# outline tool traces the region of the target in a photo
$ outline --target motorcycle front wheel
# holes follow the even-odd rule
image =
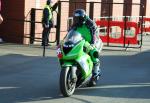
[[[70,67],[66,67],[61,69],[60,78],[60,83],[59,81],[60,85],[60,88],[61,92],[63,95],[63,96],[67,97],[71,96],[74,92],[75,91],[76,83],[72,82],[71,75],[71,71]]]

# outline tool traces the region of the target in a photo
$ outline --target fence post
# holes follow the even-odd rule
[[[110,19],[111,13],[110,3],[107,3],[109,11],[108,16],[108,21],[107,34],[107,46],[109,46],[110,38],[110,25],[111,17]]]
[[[58,5],[58,7],[57,20],[56,32],[56,36],[57,46],[59,44],[60,40],[60,32],[61,18],[61,2],[59,0]]]
[[[127,25],[127,6],[128,6],[126,2],[125,3],[125,11],[124,24],[124,43],[123,47],[126,47],[126,37]]]
[[[31,15],[30,13],[31,18],[30,27],[30,44],[33,44],[34,43],[35,33],[35,8],[32,8],[31,11]]]
[[[93,20],[93,16],[94,12],[93,14],[94,8],[94,2],[90,2],[90,6],[89,11],[90,9],[89,13],[89,17]]]
[[[141,13],[142,11],[141,15],[142,13],[141,22],[141,42],[140,47],[142,47],[143,43],[143,28],[144,24],[143,26],[144,13],[145,6],[142,4],[140,4],[140,6],[142,9]]]

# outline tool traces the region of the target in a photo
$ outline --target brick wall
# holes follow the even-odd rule
[[[2,25],[0,25],[0,37],[1,37],[6,41],[10,42],[25,43],[29,43],[29,39],[25,39],[22,37],[26,36],[29,36],[30,30],[30,23],[26,22],[23,21],[26,20],[30,20],[30,12],[31,8],[40,8],[40,9],[44,8],[46,1],[47,0],[2,0],[2,14],[4,18],[4,21]],[[66,35],[67,31],[67,21],[69,16],[71,16],[74,9],[73,10],[71,5],[69,9],[69,3],[62,3],[61,16],[61,31],[60,35],[62,40],[65,35]],[[123,6],[119,5],[113,5],[112,15],[115,16],[122,16],[123,12]],[[101,11],[101,4],[97,4],[99,3],[95,4],[94,5],[94,18],[100,17]],[[36,24],[36,28],[35,26],[36,32],[36,36],[40,38],[41,38],[42,28],[41,24]],[[132,13],[130,13],[134,16],[138,16],[139,14],[139,7],[137,6],[132,6]],[[41,12],[40,10],[36,12],[36,21],[41,21],[42,15],[42,10]],[[55,40],[56,29],[53,28],[50,36],[50,40],[53,41]],[[89,3],[86,4],[82,5],[80,5],[81,8],[85,8],[86,11],[89,16]],[[147,16],[150,16],[149,10],[150,8],[148,5],[150,4],[149,0],[147,0],[146,13]],[[101,2],[101,0],[85,0],[83,1],[92,2]],[[124,2],[124,0],[113,0],[113,2]],[[135,3],[139,3],[141,1],[139,0],[131,0]],[[56,13],[54,13],[54,19],[56,25]],[[70,1],[68,0],[60,0],[63,1]],[[75,0],[78,1],[82,1],[80,0]],[[53,2],[58,1],[56,0]],[[15,7],[14,5],[15,2]],[[68,12],[69,11],[71,12]]]
[[[60,34],[61,40],[63,39],[67,32],[67,21],[69,16],[72,16],[73,12],[75,8],[75,6],[73,5],[69,5],[69,3],[64,2],[62,3],[61,16],[61,32]],[[25,15],[27,15],[27,14],[31,8],[31,7],[42,8],[45,6],[46,0],[35,0],[31,2],[30,0],[26,0],[26,10]],[[119,5],[115,4],[113,6],[112,15],[115,16],[123,16],[123,5]],[[100,17],[101,15],[101,4],[97,3],[95,4],[94,5],[94,18]],[[36,34],[37,32],[36,36],[40,38],[41,38],[42,28],[41,24],[36,24]],[[89,15],[89,3],[85,4],[81,5],[82,4],[76,5],[76,8],[81,8],[85,9],[87,14]],[[139,15],[139,11],[138,6],[134,6],[133,5],[131,14],[135,16],[135,15]],[[56,31],[57,30],[53,28],[51,31],[52,31],[50,35],[50,41],[54,41],[55,39]],[[41,21],[42,15],[42,11],[37,11],[36,14],[36,19],[37,21]],[[90,2],[101,2],[101,0],[82,0],[83,3],[85,1]],[[28,28],[25,28],[25,34],[27,33],[28,35],[29,29],[28,30],[29,24],[25,24],[26,25],[24,26]],[[114,0],[112,1],[118,3],[122,3],[125,1],[123,0]],[[140,0],[131,0],[135,3],[139,3]],[[54,19],[56,25],[56,13],[54,13]],[[79,2],[77,1],[81,2],[81,0],[71,0],[74,1]],[[70,1],[68,0],[59,0],[62,1]],[[110,0],[106,0],[108,1]]]
[[[2,0],[2,13],[4,20],[4,21],[0,26],[0,36],[4,41],[9,42],[13,42],[22,43],[23,39],[23,35],[24,31],[23,27],[24,27],[23,23],[24,17],[24,0]]]
[[[26,0],[25,8],[26,8],[25,10],[26,20],[30,20],[30,12],[31,8],[42,9],[45,7],[46,3],[47,0],[35,0],[31,2],[31,0]],[[36,39],[34,40],[41,41],[40,37],[41,39],[42,37],[42,32],[43,28],[41,23],[36,23],[35,26],[35,38],[39,38],[40,39]],[[24,35],[27,37],[29,37],[30,31],[30,24],[31,23],[27,22],[24,24],[24,28],[25,32],[24,30]],[[36,10],[36,14],[35,19],[36,22],[41,22],[42,18],[42,14],[43,10]],[[49,38],[50,41],[55,41],[56,35],[56,29],[54,28],[52,28],[51,31]],[[54,25],[56,25],[56,12],[53,12],[54,21]],[[28,44],[29,42],[29,38],[24,38],[24,44]],[[55,2],[55,0],[53,0],[53,3],[52,6]],[[35,44],[38,43],[40,42],[35,42]]]
[[[69,10],[68,6],[69,8],[69,4],[67,3],[62,3],[62,5],[60,5],[64,8],[62,9],[61,10],[61,24],[60,28],[61,34],[60,32],[61,41],[63,39],[67,32],[66,33],[67,29],[67,21],[69,16],[68,12]]]
[[[113,16],[116,16],[114,17],[118,16],[122,16],[123,14],[123,5],[121,4],[113,4],[113,11],[112,9],[113,13]],[[124,3],[124,0],[114,0],[115,3]]]

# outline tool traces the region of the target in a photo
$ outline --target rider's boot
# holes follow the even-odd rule
[[[96,62],[98,63],[94,63],[94,65],[92,77],[90,82],[88,86],[95,86],[97,84],[97,80],[98,81],[100,76],[101,76],[100,63],[101,62]]]
[[[93,75],[93,79],[95,79],[97,81],[101,75],[100,62],[96,62],[98,63],[94,63]]]

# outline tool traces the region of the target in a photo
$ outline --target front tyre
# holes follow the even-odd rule
[[[71,96],[74,92],[75,91],[76,83],[72,82],[71,75],[71,71],[70,67],[66,67],[61,69],[60,78],[60,88],[61,92],[63,95],[63,96],[67,97]]]

